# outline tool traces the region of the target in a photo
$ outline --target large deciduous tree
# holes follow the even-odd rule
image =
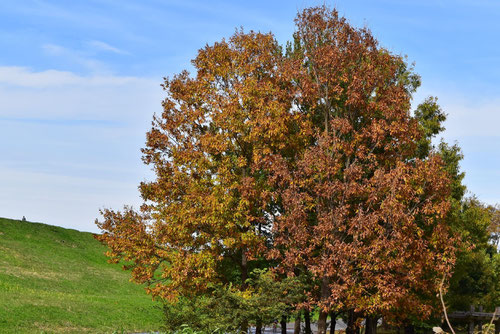
[[[122,212],[103,210],[103,221],[97,223],[104,233],[96,237],[109,247],[112,261],[126,261],[135,282],[148,284],[148,291],[155,296],[170,300],[204,293],[219,287],[237,286],[243,294],[253,290],[246,284],[250,271],[269,259],[276,278],[279,273],[311,278],[306,299],[290,298],[301,302],[298,308],[320,307],[319,332],[325,334],[327,313],[347,310],[351,317],[394,314],[396,309],[425,315],[429,313],[428,296],[435,294],[441,273],[448,273],[454,259],[454,242],[445,220],[450,203],[450,179],[440,156],[433,153],[429,138],[439,129],[440,115],[429,100],[414,116],[410,112],[411,95],[419,84],[419,78],[411,72],[403,58],[381,48],[368,30],[352,28],[338,13],[323,6],[304,10],[296,19],[297,27],[293,42],[284,51],[271,34],[237,32],[228,40],[204,47],[193,61],[196,74],[193,78],[186,71],[164,82],[167,97],[163,102],[163,114],[155,116],[144,150],[144,162],[152,166],[156,174],[155,181],[141,183],[140,190],[144,203],[139,212],[126,207]],[[244,320],[239,328],[245,330],[247,325]]]

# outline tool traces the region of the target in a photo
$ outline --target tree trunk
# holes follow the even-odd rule
[[[248,320],[243,320],[241,324],[241,332],[244,333],[248,333]]]
[[[294,330],[294,334],[300,334],[301,330],[301,311],[298,311],[296,317],[295,316]]]
[[[415,334],[415,327],[411,324],[406,324],[404,327],[404,334]]]
[[[281,333],[283,334],[287,334],[286,326],[287,320],[287,318],[284,314],[281,318],[280,324],[281,326]]]
[[[262,320],[260,319],[258,319],[256,323],[256,327],[255,334],[262,334]]]
[[[309,310],[306,309],[304,312],[305,328],[305,334],[312,334],[310,318],[310,314]]]
[[[241,271],[242,288],[243,292],[247,287],[246,281],[248,277],[247,256],[246,258],[245,249],[242,249]],[[243,321],[241,325],[241,332],[246,333],[248,332],[248,320],[243,320]]]
[[[246,281],[248,278],[248,269],[247,258],[245,253],[245,249],[242,249],[242,253],[241,270],[241,275],[242,285],[243,289],[246,289],[247,286]]]
[[[335,334],[335,330],[336,322],[337,313],[333,312],[330,312],[330,320],[331,318],[330,327],[330,334]]]
[[[327,324],[326,325],[328,313],[322,310],[320,310],[318,321],[317,326],[318,324],[318,328],[317,333],[320,334],[326,334]]]
[[[365,320],[365,334],[376,334],[377,330],[377,328],[378,318],[375,316],[367,316]]]
[[[357,323],[358,314],[351,309],[352,310],[348,310],[347,315],[347,321],[346,334],[358,334],[360,333],[360,329]]]
[[[318,324],[318,329],[317,333],[320,334],[326,334],[327,326],[327,322],[328,312],[324,311],[321,307],[320,309],[319,317],[318,321],[317,326]],[[327,300],[329,296],[329,281],[327,276],[326,275],[322,277],[321,290],[321,300]]]

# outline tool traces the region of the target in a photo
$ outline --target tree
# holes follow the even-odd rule
[[[273,217],[276,213],[262,165],[270,155],[291,156],[298,146],[304,146],[303,133],[307,133],[300,111],[293,108],[294,87],[283,66],[284,58],[281,48],[271,34],[237,32],[229,39],[201,49],[193,64],[197,72],[194,78],[185,71],[171,79],[166,79],[163,87],[167,94],[163,104],[163,113],[154,117],[153,127],[147,134],[147,146],[143,150],[145,163],[151,165],[156,174],[155,181],[141,183],[140,190],[144,203],[139,212],[126,207],[122,213],[104,209],[102,222],[96,222],[104,233],[96,238],[110,248],[108,254],[115,263],[122,260],[130,262],[126,269],[132,269],[132,279],[138,283],[146,283],[151,295],[173,302],[180,296],[187,297],[212,291],[219,284],[237,286],[242,292],[248,289],[247,279],[251,270],[263,262]],[[240,326],[245,331],[247,325],[244,321]]]
[[[493,206],[487,206],[473,196],[466,197],[466,187],[463,183],[465,173],[460,170],[460,163],[463,158],[462,152],[458,144],[450,145],[441,140],[437,148],[437,152],[443,159],[446,169],[452,180],[451,185],[450,211],[447,218],[447,223],[463,241],[458,246],[456,263],[453,268],[453,273],[450,279],[450,286],[445,298],[450,310],[464,311],[469,309],[470,305],[481,305],[492,311],[498,305],[500,293],[499,285],[500,279],[500,272],[498,268],[498,249],[495,245],[495,236],[494,231],[498,213]],[[436,99],[425,101],[429,104],[424,108],[418,108],[427,111],[418,115],[424,115],[422,125],[426,124],[439,131],[425,131],[429,133],[437,133],[443,130],[441,123],[446,119],[436,104]]]
[[[410,116],[410,101],[416,79],[409,71],[403,59],[381,48],[367,29],[354,29],[336,12],[323,7],[309,8],[298,16],[294,47],[290,52],[294,79],[299,90],[298,107],[313,118],[311,144],[291,163],[278,155],[270,166],[283,206],[283,214],[277,217],[275,227],[277,248],[272,252],[286,272],[298,265],[303,266],[316,278],[319,294],[310,298],[320,309],[318,333],[325,333],[327,312],[343,309],[357,316],[387,314],[395,310],[419,312],[422,316],[430,315],[430,307],[418,299],[408,298],[416,293],[434,296],[438,289],[437,276],[449,272],[454,260],[454,242],[445,220],[449,206],[450,180],[439,155],[429,153],[422,159],[417,157],[419,139],[427,135],[419,126],[417,118]]]
[[[137,211],[127,207],[122,211],[103,210],[103,220],[96,223],[104,233],[96,237],[110,248],[108,254],[114,262],[125,261],[134,281],[147,284],[149,293],[172,303],[207,296],[242,310],[254,307],[267,296],[256,292],[258,284],[248,278],[255,269],[270,267],[274,278],[285,285],[295,276],[311,278],[303,298],[284,298],[287,310],[318,307],[320,311],[319,331],[325,334],[327,314],[343,310],[351,316],[350,329],[354,329],[358,317],[386,315],[396,311],[430,313],[429,299],[409,297],[434,295],[439,283],[435,276],[448,272],[454,261],[454,239],[446,223],[451,182],[441,156],[433,152],[425,140],[435,132],[433,119],[441,117],[430,101],[415,117],[410,114],[411,96],[420,82],[403,59],[380,47],[367,29],[355,29],[335,12],[323,6],[307,9],[298,15],[294,43],[283,50],[271,34],[237,31],[232,37],[200,50],[193,62],[196,74],[193,78],[185,71],[164,82],[167,96],[163,102],[163,113],[154,117],[153,126],[148,133],[143,159],[155,172],[156,180],[139,185],[144,205]],[[236,326],[245,332],[249,321],[265,321],[257,311],[236,320]]]
[[[256,327],[256,333],[261,333],[262,325],[272,323],[274,319],[280,319],[290,311],[290,306],[297,302],[302,296],[303,283],[296,277],[291,277],[280,280],[276,280],[272,272],[264,270],[255,270],[250,276],[248,283],[249,288],[243,292],[233,285],[220,285],[209,294],[186,298],[181,298],[177,304],[164,304],[165,324],[166,329],[175,332],[183,325],[187,325],[193,329],[209,333],[229,333],[238,332],[242,322],[248,321],[248,323]]]
[[[494,210],[480,202],[475,198],[463,199],[460,209],[456,229],[461,233],[463,239],[467,241],[466,246],[460,249],[453,275],[450,281],[450,287],[446,299],[451,310],[468,310],[471,305],[480,305],[493,311],[500,301],[500,283],[499,253],[491,237],[491,228],[494,224]]]
[[[419,157],[425,157],[430,151],[436,151],[444,161],[445,167],[451,179],[450,211],[447,217],[447,223],[463,241],[459,245],[456,262],[453,268],[453,274],[450,279],[450,284],[448,292],[445,297],[450,310],[468,310],[470,305],[481,305],[493,310],[499,302],[499,292],[500,272],[498,268],[498,247],[495,247],[495,226],[498,226],[498,212],[494,206],[487,206],[483,204],[475,197],[466,197],[466,188],[463,182],[465,174],[460,168],[460,163],[463,158],[463,154],[458,144],[449,145],[442,140],[436,148],[430,141],[444,129],[442,123],[446,120],[446,116],[438,105],[436,98],[429,98],[417,108],[415,115],[425,135],[419,142]],[[429,328],[437,323],[426,323]]]

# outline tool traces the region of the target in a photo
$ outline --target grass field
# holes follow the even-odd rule
[[[153,302],[144,292],[143,288],[128,281],[130,274],[121,270],[121,266],[108,264],[104,255],[105,248],[92,238],[92,234],[48,225],[0,218],[0,333],[107,333],[136,332],[160,329],[162,315],[157,303]]]

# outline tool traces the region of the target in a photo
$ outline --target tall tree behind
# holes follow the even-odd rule
[[[450,287],[446,299],[451,310],[466,310],[472,305],[479,305],[484,306],[485,310],[492,311],[497,307],[500,302],[500,254],[491,237],[491,227],[494,223],[494,211],[474,198],[467,198],[461,201],[459,209],[455,214],[455,227],[466,242],[466,246],[461,248],[457,257],[457,261],[453,275],[450,280]]]
[[[410,111],[410,99],[418,77],[413,77],[403,59],[381,48],[368,30],[352,28],[338,13],[323,6],[307,9],[298,15],[294,47],[289,53],[293,76],[300,93],[298,107],[313,116],[314,126],[312,145],[292,165],[278,155],[271,167],[278,187],[284,210],[275,225],[277,247],[271,255],[281,260],[282,267],[304,266],[316,279],[319,293],[310,300],[320,307],[318,333],[326,332],[326,318],[329,311],[343,309],[360,315],[385,314],[397,307],[419,311],[424,316],[429,314],[430,306],[410,298],[416,291],[434,295],[438,287],[435,277],[442,272],[448,273],[454,259],[454,247],[445,218],[449,205],[450,181],[439,156],[430,153],[423,159],[416,158],[419,140],[425,135]]]
[[[444,130],[443,124],[447,117],[437,103],[437,98],[428,98],[415,110],[415,115],[424,134],[419,142],[418,157],[424,157],[433,151],[440,155],[444,162],[446,170],[451,178],[450,211],[447,217],[447,223],[462,240],[457,253],[457,258],[450,281],[450,287],[445,297],[450,310],[467,310],[472,305],[481,305],[492,311],[500,301],[500,271],[497,264],[499,258],[498,249],[495,245],[495,224],[498,224],[498,211],[492,206],[483,205],[476,197],[466,197],[466,187],[463,183],[465,173],[460,170],[460,163],[463,158],[462,152],[458,144],[449,145],[442,140],[436,147],[431,140]],[[414,296],[418,299],[423,296]]]

